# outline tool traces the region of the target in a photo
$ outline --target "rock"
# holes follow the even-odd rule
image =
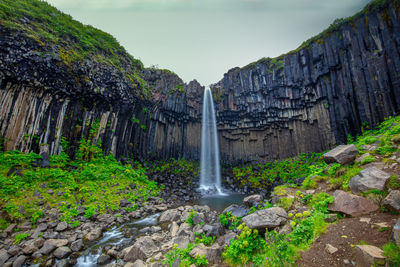
[[[384,265],[385,263],[385,258],[383,255],[383,251],[379,248],[374,246],[368,245],[356,245],[355,248],[355,257],[357,266],[371,266]]]
[[[21,255],[17,257],[15,261],[14,261],[12,266],[15,267],[21,267],[24,263],[27,257],[23,255]]]
[[[28,255],[32,254],[40,249],[43,245],[45,241],[41,238],[33,240],[30,240],[26,242],[23,250],[21,251],[25,254]]]
[[[179,227],[177,223],[176,222],[172,222],[170,228],[170,233],[171,237],[175,237],[176,236],[179,229]]]
[[[203,226],[203,231],[205,232],[206,236],[214,236],[218,237],[224,234],[224,228],[221,223],[215,223],[211,225],[207,224]]]
[[[188,244],[190,243],[190,240],[189,236],[179,236],[175,237],[172,241],[173,244],[177,244],[178,246],[178,248],[186,249]]]
[[[357,175],[350,179],[349,184],[350,189],[354,193],[364,192],[373,189],[382,190],[380,191],[384,190],[387,179],[389,179],[391,175],[387,173],[374,167],[370,167],[361,171],[359,175]]]
[[[333,223],[333,222],[337,221],[338,217],[336,213],[331,213],[333,214],[329,214],[328,217],[325,218],[324,221],[329,223]]]
[[[159,218],[159,223],[162,223],[176,221],[178,220],[180,216],[180,212],[176,209],[169,209],[171,210],[167,210],[162,213]]]
[[[125,267],[145,267],[147,266],[146,263],[139,259],[137,260],[133,263],[128,263],[123,266]]]
[[[60,222],[57,226],[55,230],[58,232],[61,232],[67,229],[68,227],[68,226],[67,222],[63,221],[64,222]]]
[[[3,266],[7,261],[10,257],[12,255],[9,255],[5,249],[1,249],[0,252],[0,266]]]
[[[49,189],[46,191],[49,195],[53,195],[54,193],[55,192],[51,189]]]
[[[18,246],[14,245],[8,250],[8,254],[12,255],[10,256],[15,256],[19,253],[20,249]]]
[[[68,239],[49,239],[45,241],[44,245],[49,244],[51,244],[58,248],[59,247],[66,246],[68,243]]]
[[[357,156],[358,150],[354,144],[350,144],[352,145],[340,145],[332,150],[328,152],[323,155],[323,159],[328,163],[336,162],[342,165],[349,164],[353,162]]]
[[[66,257],[72,252],[71,249],[65,246],[61,247],[60,247],[55,250],[54,253],[53,253],[56,258],[61,259],[65,258]]]
[[[329,254],[333,254],[337,252],[338,250],[338,249],[330,244],[326,244],[325,249]]]
[[[11,224],[4,230],[4,234],[5,233],[8,235],[14,232],[14,231],[17,226],[14,222],[13,224]]]
[[[380,208],[371,201],[371,200],[345,192],[341,190],[336,190],[333,195],[334,197],[334,202],[329,205],[328,209],[332,211],[339,212],[352,216],[356,216],[370,213]]]
[[[222,247],[216,243],[214,243],[211,247],[207,247],[202,244],[201,245],[194,248],[189,254],[191,257],[202,256],[206,256],[207,260],[208,260],[209,264],[215,264],[220,262],[221,260],[221,255],[223,248],[224,247]]]
[[[246,206],[250,208],[253,206],[255,206],[262,202],[263,199],[261,195],[257,194],[256,195],[252,195],[245,198],[244,197],[243,204]]]
[[[87,234],[86,234],[84,238],[89,241],[93,241],[99,239],[102,235],[102,228],[96,228],[92,230]]]
[[[30,222],[26,222],[19,227],[21,229],[19,230],[25,231],[30,230],[32,227]]]
[[[80,251],[83,247],[83,243],[82,239],[79,239],[77,240],[73,242],[72,242],[70,247],[73,252],[75,252]]]
[[[48,255],[57,248],[54,244],[50,243],[47,243],[45,242],[41,249],[40,248],[39,253],[44,255]]]
[[[370,153],[366,153],[357,158],[356,159],[355,161],[358,163],[362,162],[364,159],[372,155]]]
[[[40,167],[44,168],[48,168],[50,166],[49,163],[49,146],[46,144],[42,145],[40,145],[40,150],[39,154],[42,158],[42,160],[40,162]]]
[[[226,208],[223,212],[223,214],[226,214],[227,212],[231,212],[231,215],[234,216],[238,217],[242,217],[246,216],[250,212],[250,208],[244,207],[246,206],[241,206],[234,204]]]
[[[137,239],[134,244],[124,257],[124,261],[130,262],[129,261],[133,262],[137,260],[138,259],[145,260],[150,257],[156,252],[158,251],[158,247],[155,244],[151,237],[147,236],[142,236]]]
[[[243,223],[244,223],[251,229],[266,229],[264,228],[272,229],[279,226],[283,224],[287,221],[288,216],[285,210],[279,207],[272,207],[274,208],[262,209],[264,210],[259,210],[253,213],[242,218]]]
[[[106,264],[111,261],[111,257],[110,256],[105,254],[101,254],[97,259],[97,264],[102,265]]]
[[[392,190],[386,197],[383,201],[382,204],[386,206],[390,209],[397,212],[400,212],[400,191],[398,190]]]
[[[399,218],[393,228],[391,236],[391,240],[397,244],[399,247],[400,245],[400,218]]]
[[[216,243],[217,243],[221,246],[223,247],[230,244],[230,241],[236,237],[236,233],[232,232],[230,232],[226,234],[217,238]]]

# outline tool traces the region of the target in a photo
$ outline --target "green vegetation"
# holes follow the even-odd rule
[[[296,157],[262,164],[258,164],[253,166],[237,167],[233,168],[234,181],[241,186],[249,185],[253,187],[268,189],[271,188],[273,183],[277,181],[288,184],[292,184],[296,182],[296,179],[309,177],[320,174],[325,169],[327,165],[321,158],[321,154],[312,153],[306,154],[303,153]]]
[[[161,263],[166,264],[169,266],[172,266],[174,262],[179,258],[180,262],[179,266],[189,266],[193,264],[196,266],[206,266],[208,265],[208,261],[205,256],[198,256],[192,257],[188,254],[194,249],[195,245],[191,243],[189,243],[186,249],[179,248],[176,243],[173,249],[168,252],[165,256],[165,260]]]
[[[383,246],[384,255],[387,259],[387,262],[390,264],[387,266],[399,266],[400,264],[400,246],[398,246],[394,243],[391,242]]]
[[[25,233],[19,233],[21,234],[17,234],[15,238],[15,240],[13,244],[18,244],[23,240],[27,239],[30,235],[31,234]]]
[[[103,157],[99,143],[92,139],[98,129],[96,125],[92,128],[89,140],[81,140],[76,159],[72,161],[64,152],[57,156],[50,156],[50,168],[37,168],[35,162],[40,159],[39,155],[32,153],[26,154],[16,151],[0,153],[0,208],[6,216],[7,221],[25,220],[30,219],[33,224],[43,216],[44,210],[42,210],[40,202],[43,202],[51,208],[56,208],[61,214],[61,219],[71,223],[78,214],[78,209],[83,209],[85,218],[89,218],[95,214],[114,211],[119,208],[120,200],[125,199],[132,203],[125,209],[132,210],[136,209],[151,196],[157,196],[161,189],[156,183],[148,180],[145,168],[138,164],[134,167],[130,165],[123,165],[111,155]],[[65,149],[67,145],[64,140],[63,148]],[[37,198],[39,194],[43,199]],[[74,221],[74,225],[79,224]]]
[[[198,215],[197,211],[193,210],[189,213],[189,215],[185,222],[189,224],[191,227],[194,226],[193,218]]]
[[[284,60],[283,56],[281,56],[277,58],[266,58],[264,57],[259,60],[255,62],[253,62],[241,68],[242,69],[248,69],[253,68],[260,64],[264,64],[268,66],[267,67],[270,74],[271,72],[272,74],[273,70],[278,71],[283,69],[284,67]]]
[[[167,177],[172,175],[177,176],[184,178],[191,184],[194,179],[199,177],[199,167],[198,162],[189,161],[182,158],[177,160],[176,159],[172,159],[165,161],[156,161],[149,163],[150,167],[149,168],[149,174],[148,172],[149,177],[156,175],[166,176]]]

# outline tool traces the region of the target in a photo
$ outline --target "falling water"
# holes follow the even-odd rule
[[[203,100],[202,126],[201,141],[201,160],[200,164],[201,169],[200,176],[200,190],[207,192],[213,191],[222,194],[221,185],[220,165],[219,154],[218,139],[217,134],[215,113],[212,95],[210,88],[207,87],[205,90]]]

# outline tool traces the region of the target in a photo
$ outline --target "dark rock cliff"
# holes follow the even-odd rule
[[[261,161],[288,157],[302,152],[326,150],[336,144],[345,142],[349,134],[355,135],[367,127],[373,127],[386,117],[396,114],[400,107],[400,59],[399,55],[400,35],[399,6],[397,0],[389,1],[384,5],[367,9],[349,20],[343,21],[319,36],[310,40],[300,48],[276,59],[263,59],[242,68],[235,68],[227,72],[221,81],[212,86],[216,102],[221,158],[225,162]],[[163,70],[147,69],[135,65],[132,60],[123,60],[118,67],[93,59],[73,61],[68,59],[68,50],[55,44],[49,45],[30,37],[26,32],[9,28],[0,23],[0,135],[4,140],[4,148],[8,150],[39,151],[40,144],[49,144],[51,153],[59,153],[61,137],[70,142],[69,153],[74,154],[81,138],[87,138],[92,125],[99,124],[99,131],[93,141],[101,139],[104,154],[111,152],[119,158],[128,157],[158,159],[174,157],[198,159],[200,155],[201,109],[203,87],[196,80],[185,85],[177,75]],[[124,73],[132,69],[138,70],[133,77]]]
[[[221,159],[227,162],[237,161],[268,160],[288,157],[302,152],[326,150],[336,144],[345,142],[349,134],[354,136],[367,127],[374,127],[386,117],[396,114],[400,108],[400,59],[399,55],[400,41],[399,6],[397,1],[390,1],[386,6],[366,8],[363,12],[315,38],[302,48],[275,59],[262,59],[243,68],[235,68],[226,73],[221,81],[213,86],[214,95],[218,101],[218,111],[217,118],[220,135]]]

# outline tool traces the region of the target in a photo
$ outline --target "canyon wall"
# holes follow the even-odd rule
[[[221,158],[224,163],[233,163],[270,160],[292,156],[302,152],[326,150],[337,144],[345,142],[349,134],[354,136],[364,129],[375,126],[386,117],[397,114],[400,108],[400,59],[399,54],[400,42],[399,3],[395,0],[383,6],[372,6],[349,20],[342,21],[318,36],[308,41],[298,49],[275,59],[262,59],[245,67],[231,69],[224,76],[222,80],[212,86],[216,104]],[[22,30],[8,28],[0,23],[0,140],[6,150],[39,151],[40,145],[47,144],[52,154],[60,153],[63,138],[69,142],[68,153],[74,155],[81,139],[90,137],[90,129],[96,126],[98,130],[92,140],[93,144],[100,140],[104,154],[113,153],[117,158],[158,159],[177,158],[200,159],[201,108],[203,88],[196,80],[186,84],[176,75],[165,70],[147,69],[132,65],[134,61],[127,60],[116,66],[89,59],[74,61],[68,59],[69,52],[55,44],[45,45]],[[135,68],[139,70],[136,78],[132,80],[124,71]]]
[[[374,127],[385,118],[397,114],[400,108],[400,60],[399,56],[400,44],[399,6],[396,1],[390,1],[387,7],[371,7],[349,20],[342,22],[309,41],[302,48],[275,59],[266,58],[242,68],[235,68],[227,72],[221,81],[212,86],[218,105],[217,119],[219,123],[221,157],[224,162],[269,160],[288,157],[302,152],[323,151],[339,143],[345,143],[348,135],[356,136],[363,129]]]

